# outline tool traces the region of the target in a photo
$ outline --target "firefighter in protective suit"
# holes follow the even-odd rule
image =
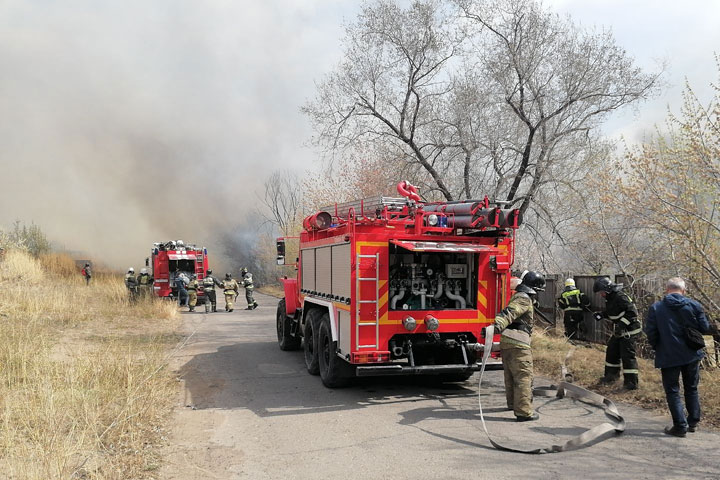
[[[638,388],[639,372],[636,357],[636,341],[642,330],[635,304],[629,295],[622,290],[622,284],[615,284],[607,277],[601,277],[595,281],[593,291],[606,299],[605,311],[596,313],[594,318],[598,321],[608,317],[614,324],[613,333],[607,344],[604,376],[600,379],[601,383],[607,384],[615,382],[619,377],[622,366],[624,381],[624,387],[629,390],[634,390]]]
[[[253,299],[254,283],[252,278],[252,274],[248,272],[247,268],[242,268],[241,272],[242,280],[242,285],[245,289],[245,293],[247,302],[248,303],[247,310],[252,310],[258,307],[257,302]]]
[[[126,273],[124,281],[129,294],[129,298],[131,302],[135,302],[137,300],[138,292],[137,278],[136,278],[133,267],[130,267]]]
[[[225,310],[229,312],[233,312],[233,303],[235,298],[239,293],[239,286],[237,282],[233,279],[231,273],[226,273],[225,278],[222,283],[222,286],[224,293],[226,305],[225,306]]]
[[[513,410],[517,421],[531,421],[540,417],[532,410],[532,393],[533,361],[531,347],[531,338],[533,323],[533,305],[536,301],[537,292],[545,289],[545,279],[542,274],[532,271],[525,271],[521,277],[521,283],[516,286],[516,292],[511,298],[507,306],[496,315],[494,324],[498,332],[501,332],[500,348],[502,353],[507,407]]]
[[[189,311],[194,312],[198,297],[198,291],[200,288],[200,284],[197,279],[197,275],[192,273],[191,279],[187,287],[188,294],[189,300]]]
[[[565,282],[565,288],[558,300],[559,307],[564,311],[564,318],[565,336],[569,339],[578,339],[584,332],[583,323],[584,319],[583,310],[589,310],[590,305],[590,301],[588,297],[576,287],[574,279],[568,278]]]
[[[212,274],[212,270],[208,269],[202,283],[204,294],[205,292],[205,309],[206,313],[209,313],[211,307],[211,312],[216,312],[216,295],[215,288],[216,286],[221,287],[222,285]]]
[[[153,277],[149,275],[146,268],[142,268],[140,274],[137,278],[138,289],[141,298],[150,298],[151,296],[153,280]]]

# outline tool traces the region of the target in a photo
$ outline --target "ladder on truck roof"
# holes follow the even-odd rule
[[[355,334],[356,342],[356,349],[371,348],[378,350],[379,338],[379,321],[380,317],[379,312],[379,253],[362,255],[364,254],[357,253],[355,274],[356,278],[356,330]],[[360,331],[361,327],[375,327],[375,344],[360,345]],[[375,259],[375,277],[361,277],[361,259],[371,259]],[[361,294],[361,282],[375,282],[375,297],[371,300],[363,300]],[[375,316],[375,321],[361,321],[361,306],[364,304],[374,304]]]
[[[375,196],[358,200],[330,205],[321,208],[319,211],[325,211],[334,216],[343,217],[350,216],[350,210],[353,210],[353,217],[358,212],[361,217],[369,215],[374,216],[377,211],[381,210],[385,207],[392,211],[399,211],[406,205],[407,201],[405,198],[399,198],[379,196]]]

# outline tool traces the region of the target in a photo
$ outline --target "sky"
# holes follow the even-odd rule
[[[343,24],[358,15],[358,0],[125,0],[5,0],[0,5],[0,228],[8,228],[15,219],[37,223],[56,244],[117,267],[140,264],[153,242],[179,239],[212,247],[219,231],[252,231],[256,220],[249,213],[261,194],[262,183],[273,170],[284,168],[303,170],[313,165],[319,154],[308,145],[312,132],[299,107],[315,93],[315,83],[340,60]],[[668,105],[678,110],[685,76],[702,97],[709,97],[708,83],[718,80],[713,51],[720,51],[720,29],[712,23],[720,17],[720,2],[695,0],[680,2],[593,0],[547,0],[546,5],[586,26],[611,27],[618,41],[639,64],[652,70],[660,59],[668,63],[663,93],[636,111],[618,112],[605,127],[606,134],[637,141],[665,118]]]
[[[686,79],[701,100],[708,103],[713,94],[710,83],[718,84],[720,80],[714,54],[720,54],[720,29],[717,24],[720,17],[720,0],[656,0],[545,0],[544,4],[558,13],[567,14],[584,27],[609,28],[613,33],[616,40],[640,66],[649,70],[657,70],[660,62],[666,62],[665,71],[662,77],[663,88],[656,97],[638,106],[638,111],[628,110],[617,112],[604,127],[606,135],[616,138],[623,138],[630,143],[640,142],[653,132],[655,125],[662,125],[667,116],[668,108],[675,113],[679,112],[682,102],[682,95]]]

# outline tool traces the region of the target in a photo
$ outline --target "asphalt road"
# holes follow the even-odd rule
[[[700,431],[679,439],[662,434],[663,427],[670,424],[669,416],[658,416],[627,405],[617,405],[629,423],[626,432],[573,452],[538,455],[515,454],[493,450],[481,427],[478,409],[477,374],[463,384],[434,386],[417,379],[365,378],[346,389],[326,390],[318,377],[307,374],[301,352],[283,352],[277,346],[275,330],[276,299],[258,294],[259,309],[209,314],[184,314],[186,332],[193,335],[173,361],[179,377],[178,402],[172,418],[171,432],[160,476],[164,479],[476,479],[528,478],[708,479],[720,479],[720,434]],[[571,436],[606,420],[600,410],[568,399],[534,399],[541,420],[519,424],[505,408],[501,370],[485,373],[482,399],[489,430],[501,442],[529,448],[563,443]],[[536,385],[548,383],[538,378]]]

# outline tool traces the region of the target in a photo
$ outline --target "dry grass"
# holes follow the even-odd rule
[[[576,383],[618,401],[637,405],[646,408],[660,411],[669,415],[660,376],[660,371],[654,367],[651,360],[639,359],[640,381],[638,391],[626,391],[622,389],[622,381],[608,386],[598,384],[598,379],[603,376],[604,368],[605,347],[600,345],[588,345],[586,346],[577,346],[568,362],[569,371],[574,375]],[[536,373],[554,379],[560,380],[561,365],[571,346],[564,338],[556,336],[550,332],[537,330],[533,332],[533,354]],[[720,429],[720,368],[709,368],[701,371],[700,396],[703,414],[702,427]]]
[[[284,290],[282,285],[278,284],[268,284],[258,288],[257,290],[261,293],[272,296],[278,298],[284,298],[285,296]]]
[[[129,304],[122,278],[108,274],[94,276],[90,286],[86,286],[71,259],[56,254],[36,259],[21,252],[9,251],[0,267],[0,375],[0,477],[29,479],[82,478],[110,479],[151,478],[158,465],[157,446],[161,440],[164,420],[170,409],[175,385],[165,368],[169,347],[179,339],[173,333],[177,322],[175,304],[158,300]]]

